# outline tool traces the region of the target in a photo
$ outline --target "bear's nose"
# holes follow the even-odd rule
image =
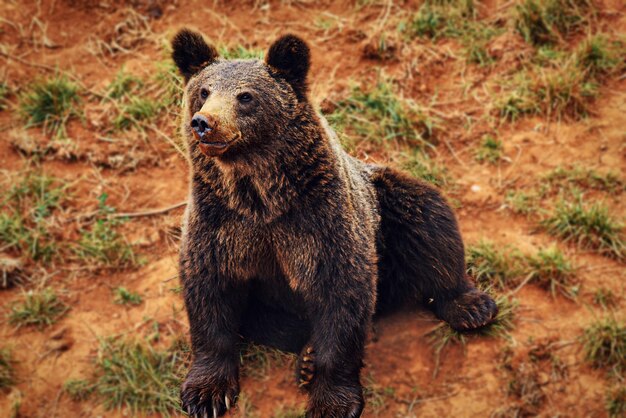
[[[212,117],[200,113],[196,113],[193,117],[191,121],[191,126],[197,134],[201,137],[214,131],[217,125],[217,121]]]

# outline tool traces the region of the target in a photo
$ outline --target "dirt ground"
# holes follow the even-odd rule
[[[394,80],[400,94],[422,105],[439,121],[431,156],[454,182],[443,190],[456,208],[464,239],[469,245],[486,239],[503,248],[508,245],[528,253],[555,243],[573,262],[581,288],[575,301],[530,283],[512,291],[518,303],[513,327],[505,337],[468,337],[465,344],[451,344],[438,353],[429,336],[439,322],[425,310],[402,313],[379,321],[368,345],[363,381],[370,388],[365,417],[489,417],[526,401],[512,393],[511,386],[527,364],[535,366],[542,399],[529,411],[504,416],[606,417],[605,398],[610,383],[605,370],[593,368],[585,360],[579,339],[585,327],[607,312],[593,300],[598,288],[609,289],[617,298],[611,314],[624,319],[626,271],[623,262],[560,240],[540,229],[532,218],[511,211],[505,198],[507,192],[529,190],[542,184],[545,174],[558,167],[580,166],[623,176],[626,165],[626,78],[623,73],[604,79],[587,118],[528,115],[514,121],[494,122],[492,105],[499,95],[492,83],[521,61],[528,47],[509,25],[490,45],[498,54],[497,62],[489,66],[466,63],[459,40],[448,37],[406,40],[394,35],[387,36],[389,58],[367,53],[383,33],[395,33],[399,21],[419,9],[421,1],[182,1],[171,2],[42,0],[34,2],[2,1],[0,5],[0,74],[9,84],[8,106],[0,112],[0,168],[7,179],[26,168],[33,157],[14,144],[25,135],[44,142],[48,140],[40,127],[27,128],[18,109],[19,96],[33,80],[60,72],[77,79],[86,91],[103,92],[121,67],[140,78],[150,79],[156,61],[167,61],[166,42],[182,25],[196,28],[215,44],[265,50],[278,35],[289,32],[301,35],[312,47],[311,98],[323,108],[342,99],[354,84],[371,85],[383,73]],[[134,415],[127,409],[107,410],[99,396],[76,402],[64,393],[63,384],[70,379],[90,379],[101,339],[113,336],[149,335],[155,328],[166,342],[188,331],[177,276],[177,236],[182,207],[151,216],[133,216],[119,227],[140,259],[136,267],[93,269],[74,261],[30,265],[28,270],[34,279],[21,284],[26,289],[51,285],[70,310],[50,327],[16,327],[3,317],[23,294],[20,286],[0,291],[0,345],[9,347],[14,357],[16,385],[0,392],[0,417],[110,417]],[[67,135],[75,146],[69,158],[55,151],[37,162],[42,171],[71,183],[69,203],[64,207],[65,239],[78,240],[75,218],[97,210],[98,195],[108,194],[107,203],[121,213],[134,213],[178,204],[187,198],[188,164],[165,137],[177,140],[178,109],[175,105],[157,113],[149,128],[124,130],[122,142],[105,139],[109,108],[95,96],[83,92],[84,115],[67,123]],[[234,416],[280,417],[280,408],[301,407],[307,401],[294,384],[292,365],[274,362],[263,376],[243,376],[241,386],[251,410],[240,409]],[[410,144],[361,143],[350,151],[363,160],[400,166]],[[595,24],[615,36],[626,34],[626,4],[619,0],[599,2]],[[494,165],[478,161],[474,155],[483,135],[495,129],[503,144],[503,158]],[[487,0],[477,4],[481,20],[503,22],[514,10],[516,1]],[[621,190],[605,193],[589,190],[585,198],[604,201],[614,216],[624,220],[626,204]],[[143,302],[135,306],[113,304],[112,290],[122,286],[141,295]],[[562,373],[555,373],[554,361],[531,362],[529,353],[548,346]],[[101,45],[116,39],[123,48],[112,53]],[[139,15],[142,22],[128,29],[128,20]]]

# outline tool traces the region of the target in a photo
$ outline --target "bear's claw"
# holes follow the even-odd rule
[[[298,369],[299,369],[298,378],[298,386],[302,388],[308,385],[313,381],[315,369],[315,360],[313,347],[309,346],[305,348],[301,357]]]
[[[445,321],[454,329],[458,331],[467,331],[483,327],[492,322],[496,318],[498,311],[496,303],[488,294],[477,289],[473,289],[452,300],[443,302],[437,308],[436,313],[439,318]]]

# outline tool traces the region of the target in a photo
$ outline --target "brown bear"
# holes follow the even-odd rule
[[[180,275],[190,327],[193,361],[181,391],[182,406],[190,416],[221,416],[236,403],[239,390],[239,348],[243,340],[300,353],[297,372],[300,385],[309,393],[308,418],[360,417],[364,404],[360,375],[367,331],[374,316],[405,306],[423,304],[456,330],[470,330],[490,323],[498,311],[491,297],[475,288],[466,276],[463,244],[453,212],[439,192],[431,186],[389,168],[366,164],[345,153],[325,119],[315,111],[307,96],[307,75],[310,64],[310,50],[304,41],[292,35],[283,36],[270,47],[265,60],[225,60],[195,32],[182,29],[173,40],[173,58],[186,82],[183,127],[191,162],[191,185],[180,255]]]

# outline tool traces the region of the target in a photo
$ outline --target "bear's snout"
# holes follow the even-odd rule
[[[191,127],[201,140],[205,135],[209,135],[213,133],[217,128],[218,122],[215,118],[210,115],[206,115],[199,112],[192,117],[191,123]]]

